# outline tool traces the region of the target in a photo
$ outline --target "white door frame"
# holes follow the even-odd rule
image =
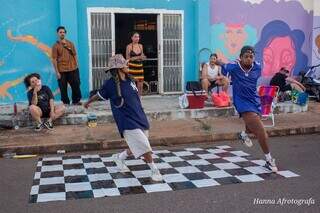
[[[154,14],[158,15],[157,19],[158,47],[158,71],[159,93],[162,94],[164,93],[163,88],[163,53],[162,49],[163,35],[162,27],[163,19],[163,14],[177,14],[181,15],[181,19],[182,21],[181,25],[182,29],[182,48],[181,52],[182,56],[182,73],[181,78],[182,86],[181,91],[177,92],[169,92],[164,94],[175,94],[183,92],[184,78],[185,71],[184,68],[184,10],[177,10],[155,9],[147,9],[125,8],[101,7],[87,7],[88,32],[89,54],[89,86],[90,92],[92,89],[92,58],[91,35],[91,13],[111,13],[112,39],[112,54],[115,54],[115,18],[114,13],[150,14]]]

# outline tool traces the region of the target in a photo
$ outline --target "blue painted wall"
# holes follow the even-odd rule
[[[196,58],[195,56],[196,62],[196,70],[200,71],[200,67],[202,62],[207,62],[211,52],[211,41],[210,36],[211,38],[210,29],[211,28],[210,21],[210,0],[198,0],[198,2],[196,6],[196,13],[195,17],[196,23],[196,37],[195,41],[197,45],[196,50]],[[199,71],[195,77],[199,78],[200,72]]]
[[[198,49],[206,42],[204,34],[202,38],[197,36],[198,26],[202,21],[195,16],[206,14],[204,17],[209,23],[209,0],[103,0],[84,0],[80,1],[74,0],[31,0],[27,1],[21,0],[16,0],[14,3],[9,1],[1,1],[0,16],[0,104],[22,101],[26,101],[26,90],[22,81],[26,75],[33,72],[37,72],[41,74],[43,83],[50,86],[55,94],[55,99],[60,101],[60,97],[54,70],[50,60],[50,49],[56,40],[56,27],[60,25],[66,26],[68,32],[66,37],[73,42],[77,48],[78,54],[81,79],[81,88],[84,98],[88,97],[89,91],[89,53],[87,19],[87,7],[114,7],[143,9],[150,8],[174,10],[184,10],[185,60],[185,81],[196,79],[198,74],[197,69],[197,55]],[[202,14],[198,12],[199,8],[205,8],[206,12]],[[198,2],[207,3],[199,7]],[[11,37],[6,34],[11,30]],[[196,42],[199,38],[201,42]]]
[[[49,84],[54,91],[57,89],[57,83],[55,79],[55,74],[49,56],[36,46],[46,45],[49,47],[56,41],[55,32],[56,27],[59,23],[59,1],[51,0],[32,1],[18,0],[13,1],[1,1],[0,14],[0,104],[16,101],[24,101],[26,98],[26,90],[22,82],[23,78],[27,73],[36,72],[40,73],[45,84]],[[10,39],[10,35],[15,37]]]
[[[215,31],[211,31],[213,26],[218,26],[224,23],[231,25],[238,24],[249,24],[256,29],[255,33],[257,41],[251,38],[252,42],[256,43],[261,36],[263,26],[275,19],[265,12],[265,8],[278,9],[278,19],[288,24],[291,30],[301,30],[306,36],[301,50],[307,55],[310,63],[318,63],[318,46],[313,41],[319,33],[318,28],[319,10],[315,3],[315,11],[308,11],[297,1],[284,1],[276,2],[272,0],[265,0],[258,4],[251,4],[247,1],[241,0],[229,0],[235,3],[228,6],[228,11],[233,10],[233,16],[229,16],[224,12],[226,5],[224,0],[80,0],[21,0],[9,1],[1,0],[0,15],[0,104],[26,100],[26,90],[22,81],[27,74],[34,72],[40,73],[44,84],[49,85],[55,94],[56,100],[60,100],[60,97],[54,70],[50,60],[51,46],[56,42],[56,26],[65,25],[68,31],[67,38],[73,42],[77,48],[82,82],[81,87],[84,98],[88,97],[89,89],[89,52],[87,18],[87,7],[113,7],[143,9],[153,9],[184,10],[184,22],[185,50],[184,54],[185,64],[185,81],[198,79],[199,69],[199,62],[207,59],[209,53],[205,51],[198,57],[199,49],[208,48],[212,51],[216,51],[214,47],[221,44],[220,37],[215,37]],[[258,11],[261,17],[257,18],[248,14],[245,18],[239,11],[240,6],[252,10]],[[291,12],[289,16],[283,17],[282,8]],[[291,14],[301,14],[296,17],[304,17],[302,22]]]

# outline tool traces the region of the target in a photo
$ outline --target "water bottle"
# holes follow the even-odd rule
[[[14,115],[16,116],[17,114],[17,106],[16,101],[13,106]]]
[[[97,118],[96,114],[92,113],[89,113],[87,116],[87,125],[89,128],[96,127],[97,125]]]
[[[18,110],[17,105],[18,104],[14,103],[13,108],[14,113],[13,126],[14,129],[17,130],[19,129],[19,127],[17,119]]]

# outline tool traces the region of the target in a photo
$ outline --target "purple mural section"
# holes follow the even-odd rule
[[[243,0],[228,0],[228,4],[223,0],[211,0],[211,43],[213,51],[219,52],[223,61],[229,61],[225,59],[234,60],[239,54],[230,55],[230,51],[226,48],[221,47],[221,34],[217,33],[218,29],[221,25],[228,26],[243,26],[242,29],[245,29],[246,39],[243,45],[252,45],[256,47],[257,54],[257,58],[263,66],[263,76],[270,77],[282,67],[286,67],[290,70],[292,75],[296,75],[308,65],[311,63],[313,55],[312,50],[315,46],[310,38],[314,37],[313,27],[313,11],[308,12],[303,7],[299,1],[283,1],[265,0],[258,4],[253,4]]]
[[[273,76],[275,72],[279,71],[281,67],[286,67],[290,71],[292,75],[297,75],[300,71],[304,70],[308,62],[307,56],[302,52],[301,48],[305,39],[303,31],[299,30],[292,30],[289,25],[284,22],[279,20],[274,20],[276,21],[269,22],[262,30],[259,42],[254,46],[257,50],[256,56],[257,60],[263,62],[263,70],[262,75],[269,77]]]
[[[313,35],[309,37],[311,44],[312,42],[312,64],[315,65],[320,64],[320,16],[318,16],[314,17]]]

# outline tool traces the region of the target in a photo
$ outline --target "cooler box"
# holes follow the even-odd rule
[[[195,94],[191,91],[186,91],[187,97],[189,104],[189,108],[191,109],[195,109],[204,108],[204,103],[207,98],[205,91],[196,91]]]

